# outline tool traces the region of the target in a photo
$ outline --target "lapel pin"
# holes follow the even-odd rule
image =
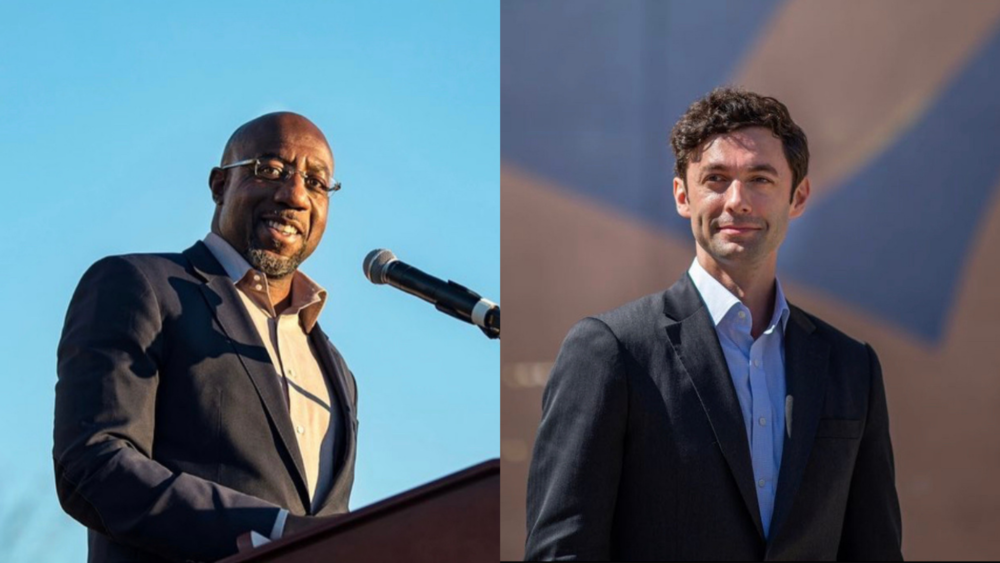
[[[788,395],[785,402],[785,412],[786,432],[789,439],[791,438],[792,428],[793,397],[794,396]]]

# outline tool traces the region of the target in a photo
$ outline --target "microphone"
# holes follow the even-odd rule
[[[458,319],[477,326],[491,339],[500,339],[500,306],[463,286],[452,281],[444,281],[428,274],[401,261],[388,249],[375,249],[368,254],[363,262],[363,270],[367,279],[376,285],[387,284],[431,303],[440,311]]]

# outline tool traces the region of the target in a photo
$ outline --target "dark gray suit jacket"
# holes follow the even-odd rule
[[[786,391],[793,399],[790,437],[786,434],[769,539],[763,536],[745,424],[711,317],[687,274],[670,289],[576,324],[565,340],[544,393],[543,411],[528,479],[526,559],[601,560],[901,560],[901,520],[896,492],[885,395],[879,362],[872,349],[791,305],[785,336]]]
[[[281,506],[303,516],[310,508],[304,468],[281,384],[260,337],[225,271],[201,241],[183,253],[113,256],[96,262],[83,277],[70,304],[58,350],[54,443],[56,489],[64,510],[89,528],[90,562],[186,560],[215,560],[236,552],[236,537],[252,529],[268,536]],[[355,380],[341,356],[317,325],[309,335],[339,403],[344,428],[334,483],[318,514],[325,515],[347,511],[354,470],[357,423]]]

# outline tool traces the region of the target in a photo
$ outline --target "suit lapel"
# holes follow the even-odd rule
[[[815,334],[815,327],[805,314],[796,307],[791,307],[784,340],[786,383],[787,394],[792,397],[791,436],[786,432],[781,463],[770,537],[776,539],[790,511],[811,452],[824,401],[828,374],[829,344]],[[790,427],[787,419],[786,428]]]
[[[293,472],[299,492],[306,507],[310,505],[303,460],[295,437],[284,391],[268,353],[232,282],[204,244],[200,241],[184,252],[196,272],[206,283],[200,287],[203,297],[232,345],[236,356],[257,390],[265,411],[276,429],[281,441],[294,464]]]
[[[686,275],[665,293],[665,330],[675,353],[682,363],[707,415],[721,450],[734,477],[745,504],[761,537],[764,536],[754,481],[749,445],[739,403],[712,319],[693,283]]]
[[[334,467],[335,479],[326,496],[316,513],[322,513],[333,499],[340,498],[346,494],[345,487],[349,489],[353,481],[353,473],[348,474],[347,468],[352,467],[356,449],[356,435],[354,427],[355,416],[352,395],[348,390],[346,367],[341,359],[334,356],[327,338],[317,322],[310,334],[314,348],[318,353],[324,372],[328,378],[336,394],[344,432],[344,447],[338,461]]]

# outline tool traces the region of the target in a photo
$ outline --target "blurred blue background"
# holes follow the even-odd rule
[[[82,273],[94,261],[108,254],[180,251],[207,234],[213,206],[206,180],[232,130],[266,111],[287,110],[305,114],[323,129],[331,143],[343,190],[333,196],[325,239],[302,269],[330,291],[321,324],[347,359],[359,382],[360,436],[352,508],[357,508],[499,454],[499,343],[402,292],[370,284],[361,273],[362,258],[374,247],[390,248],[402,259],[438,277],[455,280],[499,302],[499,6],[495,3],[242,2],[102,3],[50,3],[4,2],[0,38],[0,149],[4,159],[2,190],[11,205],[0,295],[6,320],[0,327],[6,358],[0,404],[0,561],[83,561],[86,531],[62,512],[54,495],[51,450],[56,348],[69,299]]]

